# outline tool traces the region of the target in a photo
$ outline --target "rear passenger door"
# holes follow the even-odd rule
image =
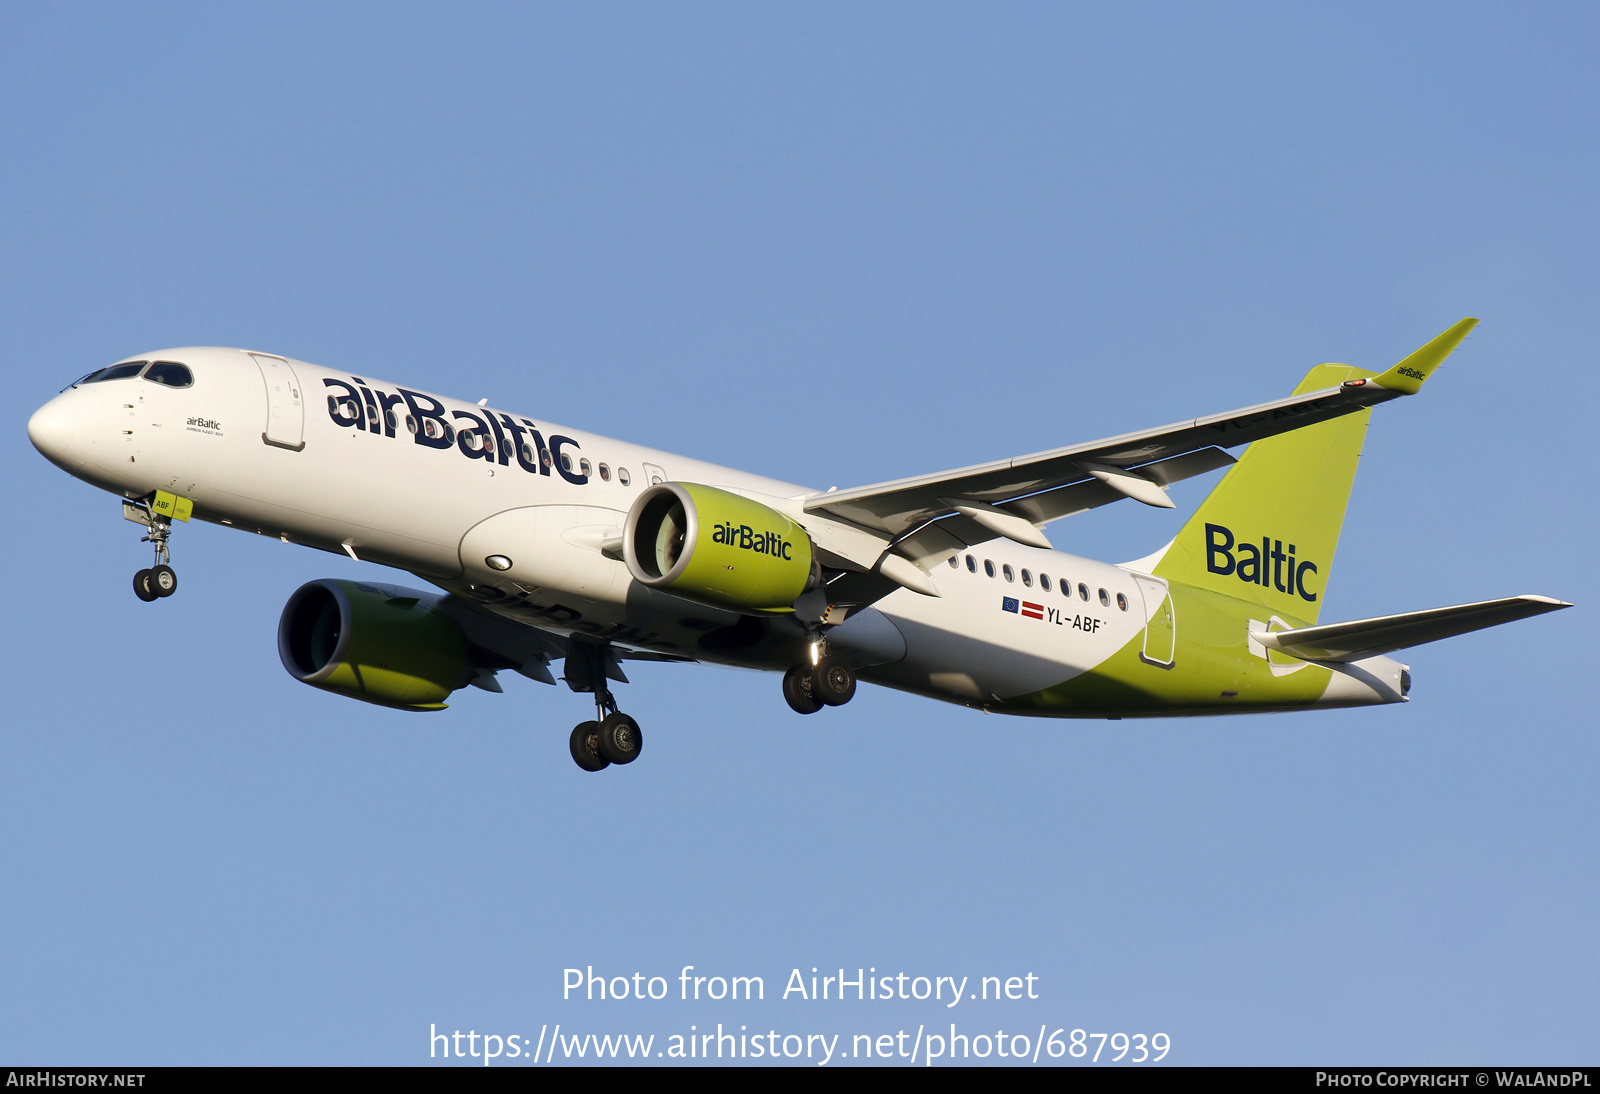
[[[1174,663],[1176,641],[1176,620],[1174,604],[1166,583],[1153,577],[1134,575],[1143,600],[1146,620],[1143,646],[1141,658],[1148,663],[1169,669]]]

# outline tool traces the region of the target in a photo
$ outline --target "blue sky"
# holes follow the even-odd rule
[[[685,1033],[691,1023],[851,1035],[938,1025],[1168,1033],[1180,1063],[1542,1063],[1595,1059],[1600,1027],[1593,630],[1597,23],[1590,5],[1149,6],[748,5],[6,7],[0,18],[0,341],[11,408],[0,444],[8,512],[10,713],[0,734],[0,1061],[40,1063],[425,1063],[428,1029]],[[825,489],[933,471],[1231,408],[1283,394],[1321,360],[1384,368],[1465,314],[1484,322],[1420,397],[1375,413],[1323,615],[1330,621],[1533,591],[1578,602],[1574,610],[1410,652],[1415,702],[1401,708],[1226,720],[1061,723],[993,718],[867,687],[849,707],[801,720],[783,705],[775,677],[706,667],[637,665],[621,699],[649,733],[650,756],[630,769],[585,778],[564,753],[584,698],[522,680],[424,717],[373,709],[297,685],[275,661],[275,619],[291,590],[315,576],[409,577],[205,525],[175,536],[180,595],[146,606],[128,588],[147,551],[112,499],[55,471],[26,442],[26,416],[72,378],[119,357],[177,344],[245,345],[469,398]],[[1037,974],[1041,999],[952,1012],[927,1003],[811,1005],[775,999],[792,967],[969,976]],[[702,972],[765,976],[762,1004],[562,1002],[564,967],[669,977],[690,963]],[[1118,561],[1159,547],[1211,484],[1175,488],[1179,514],[1116,505],[1051,527],[1059,548]]]

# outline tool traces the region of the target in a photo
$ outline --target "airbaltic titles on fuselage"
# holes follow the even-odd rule
[[[329,416],[339,426],[396,438],[401,423],[394,410],[403,403],[406,410],[405,426],[416,444],[439,450],[455,448],[468,459],[480,459],[508,467],[514,459],[522,471],[549,476],[553,468],[565,481],[584,486],[590,478],[563,455],[563,448],[581,449],[576,439],[562,435],[551,435],[547,441],[533,421],[482,408],[452,411],[432,396],[399,387],[392,395],[354,375],[348,380],[323,378],[324,386],[343,392],[326,396]]]

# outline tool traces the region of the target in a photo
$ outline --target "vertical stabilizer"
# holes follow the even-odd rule
[[[1318,618],[1371,410],[1367,407],[1339,418],[1254,442],[1184,526],[1153,571],[1158,577],[1261,603],[1269,612],[1310,624]],[[1372,377],[1374,373],[1339,364],[1322,364],[1310,370],[1295,394],[1336,387],[1346,381]]]

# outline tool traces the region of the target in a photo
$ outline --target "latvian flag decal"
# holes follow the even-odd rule
[[[1016,598],[1004,597],[1002,607],[1005,612],[1018,613],[1029,618],[1043,620],[1043,605],[1030,602],[1021,602]]]

